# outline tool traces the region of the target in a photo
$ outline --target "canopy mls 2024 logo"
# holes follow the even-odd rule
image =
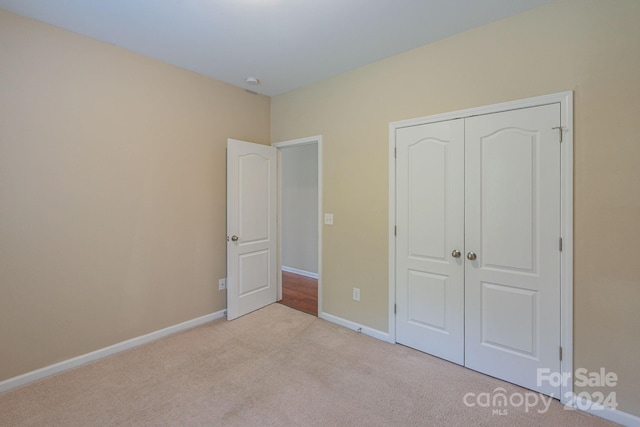
[[[589,371],[585,368],[580,368],[575,371],[575,387],[587,387],[591,391],[567,392],[564,399],[567,403],[565,409],[572,410],[576,409],[587,410],[602,410],[606,408],[617,409],[616,392],[611,390],[617,385],[618,377],[614,372],[607,372],[604,367],[597,371]],[[490,408],[493,415],[508,415],[509,408],[524,408],[525,412],[535,411],[541,414],[546,413],[549,409],[555,396],[547,396],[533,391],[523,392],[513,392],[508,394],[506,389],[501,386],[492,391],[478,393],[470,392],[463,395],[463,403],[468,407]],[[571,386],[572,377],[570,373],[553,372],[547,368],[538,368],[537,373],[537,386],[541,387],[546,383],[554,387],[562,386],[567,387]]]

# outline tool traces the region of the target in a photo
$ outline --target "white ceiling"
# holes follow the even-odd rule
[[[546,3],[551,0],[0,0],[0,8],[33,18],[179,66],[266,95],[276,95],[470,29],[511,16]],[[251,87],[244,80],[250,76],[258,77],[261,83]]]

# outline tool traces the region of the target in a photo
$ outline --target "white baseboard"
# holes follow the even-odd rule
[[[629,427],[640,427],[640,417],[590,401],[590,400],[583,397],[577,397],[571,406],[572,407],[598,417]]]
[[[186,330],[217,319],[223,318],[227,310],[222,310],[217,312],[206,315],[147,334],[137,337],[82,355],[29,372],[0,382],[0,393],[11,390],[50,376],[123,351],[154,341],[172,334]]]
[[[281,267],[282,271],[288,272],[304,276],[316,279],[320,278],[319,277],[318,273],[315,273],[303,270],[298,269],[291,267],[283,266]]]
[[[364,334],[389,343],[396,344],[390,340],[390,336],[388,333],[384,332],[365,326],[356,323],[327,313],[325,312],[321,312],[318,317],[324,320],[328,321]]]

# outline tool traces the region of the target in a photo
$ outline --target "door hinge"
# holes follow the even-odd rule
[[[394,158],[397,158],[397,148],[394,147]]]
[[[562,252],[563,248],[563,240],[560,236],[559,241],[559,251]]]
[[[394,314],[397,314],[397,304],[394,304]]]
[[[561,346],[559,348],[559,360],[562,361],[563,357],[563,350]]]
[[[397,226],[394,226],[394,236],[397,236]]]
[[[559,133],[560,141],[561,144],[563,141],[563,126],[556,126],[558,127],[553,127],[552,130],[558,129]]]

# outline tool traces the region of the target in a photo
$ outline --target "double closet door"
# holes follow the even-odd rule
[[[396,252],[396,341],[417,349],[499,378],[551,395],[559,396],[559,388],[538,381],[537,368],[545,368],[553,372],[560,372],[560,156],[560,103],[401,128],[396,130],[396,213],[397,223]]]

